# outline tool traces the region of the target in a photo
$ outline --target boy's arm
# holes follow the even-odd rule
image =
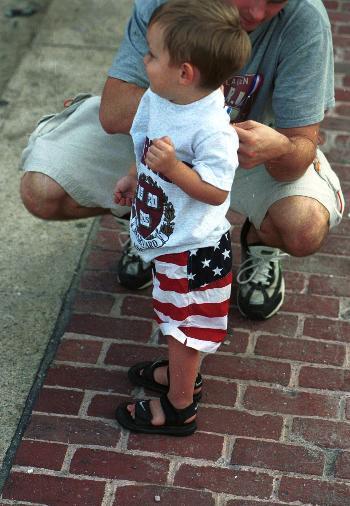
[[[212,205],[221,205],[226,199],[229,192],[216,187],[202,180],[199,174],[181,161],[177,160],[175,150],[172,142],[169,137],[164,137],[160,139],[153,140],[152,144],[148,150],[146,156],[146,162],[150,169],[160,172],[180,188],[191,197],[199,201]]]

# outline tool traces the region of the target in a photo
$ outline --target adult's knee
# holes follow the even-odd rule
[[[61,186],[48,176],[38,172],[26,172],[21,179],[20,189],[20,193],[23,204],[30,213],[39,218],[47,220],[60,219],[60,210],[67,195]]]
[[[321,247],[329,231],[329,215],[327,210],[320,205],[319,209],[316,208],[311,210],[307,218],[303,217],[295,226],[289,229],[284,236],[284,241],[286,245],[286,251],[294,256],[301,257],[307,256],[316,253]]]

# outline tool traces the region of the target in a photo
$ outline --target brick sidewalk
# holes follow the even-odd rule
[[[287,259],[284,263],[287,290],[285,303],[279,314],[267,322],[253,323],[242,318],[233,305],[230,314],[229,336],[219,352],[206,358],[203,365],[204,394],[198,419],[199,432],[187,439],[122,433],[114,419],[115,406],[121,401],[144,393],[129,384],[125,373],[134,362],[166,356],[164,341],[158,344],[152,321],[150,290],[136,293],[124,290],[115,281],[115,270],[120,250],[115,222],[110,216],[102,219],[90,244],[90,252],[82,271],[79,288],[68,326],[35,404],[31,419],[18,450],[0,504],[14,504],[99,506],[152,504],[218,506],[307,505],[350,506],[350,282],[350,221],[347,208],[343,222],[330,236],[318,254],[306,259]],[[342,180],[346,201],[350,202],[349,126],[350,120],[350,29],[350,1],[328,1],[327,5],[334,26],[337,66],[337,107],[325,120],[325,150]],[[237,268],[239,253],[238,239],[241,219],[232,213],[235,262]]]

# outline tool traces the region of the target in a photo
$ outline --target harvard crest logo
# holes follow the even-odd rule
[[[132,205],[130,227],[136,238],[135,247],[141,250],[161,247],[168,241],[173,232],[175,224],[174,225],[175,213],[173,204],[169,202],[167,197],[163,190],[152,177],[141,174],[139,178],[134,201]]]

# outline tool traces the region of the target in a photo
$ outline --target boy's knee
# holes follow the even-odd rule
[[[65,198],[66,194],[62,187],[47,175],[37,172],[26,172],[21,179],[20,188],[20,193],[23,204],[30,213],[39,218],[48,220],[57,218],[57,216],[60,206],[60,202]]]

